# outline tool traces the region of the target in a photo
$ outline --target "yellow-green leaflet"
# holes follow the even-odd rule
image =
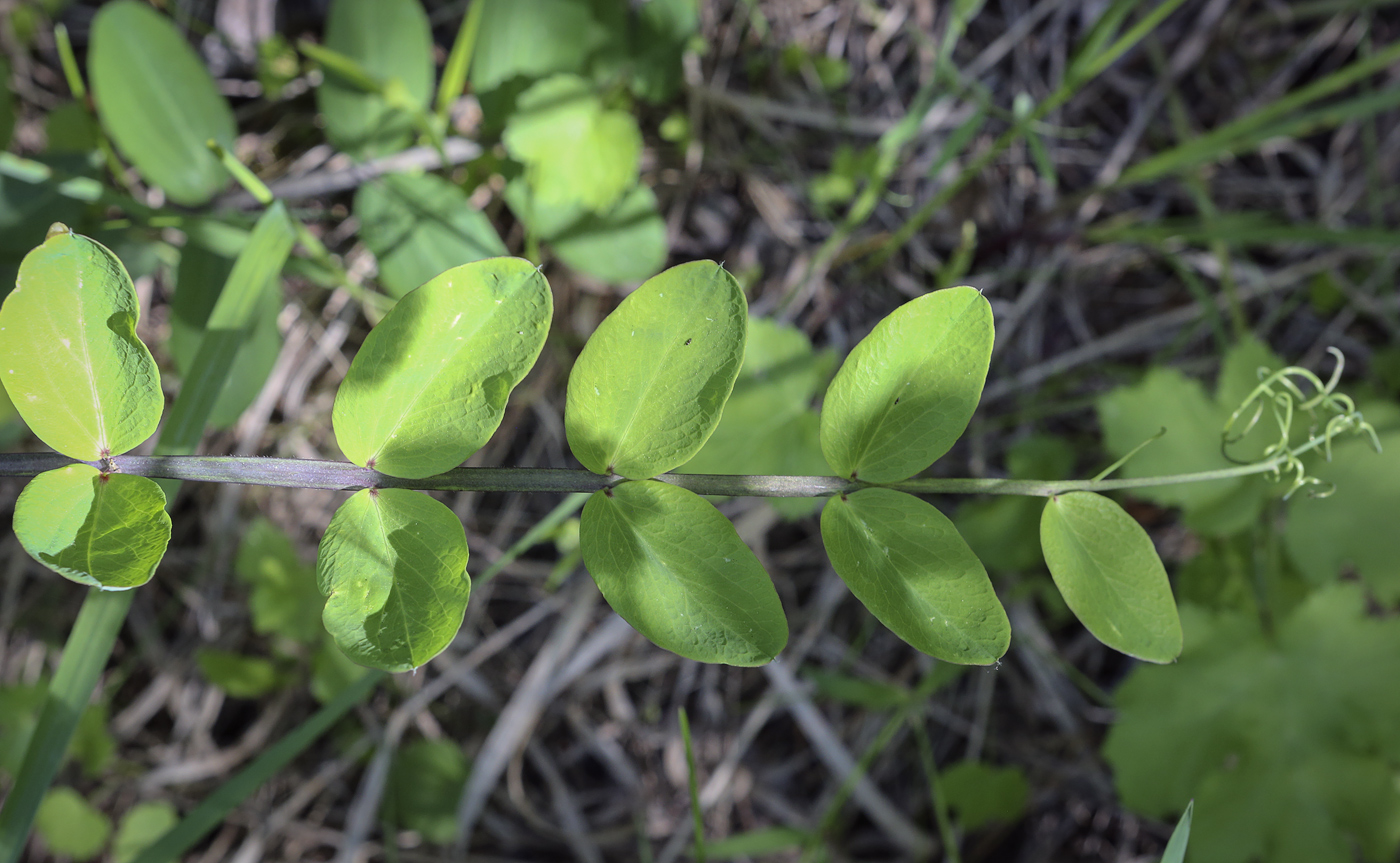
[[[43,565],[69,579],[85,585],[108,589],[125,589],[147,583],[163,555],[171,533],[171,521],[165,510],[166,497],[154,480],[118,473],[104,474],[90,466],[77,464],[39,474],[28,484],[15,504],[14,532],[27,552]]]
[[[135,289],[122,263],[104,246],[57,223],[51,227],[44,243],[24,257],[14,289],[0,307],[0,377],[19,414],[42,441],[62,454],[84,461],[94,461],[132,449],[156,431],[163,406],[158,370],[149,351],[135,334],[139,311]]]

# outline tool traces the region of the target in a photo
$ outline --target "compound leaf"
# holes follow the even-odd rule
[[[237,130],[228,102],[221,96],[209,72],[172,22],[143,2],[120,0],[104,5],[93,20],[88,61],[89,78],[100,120],[117,146],[153,185],[160,186],[173,202],[192,206],[207,202],[227,181],[227,172],[205,144],[210,138],[230,149]]]
[[[427,16],[418,0],[335,0],[326,19],[325,47],[356,62],[363,71],[385,86],[385,93],[368,92],[328,71],[325,82],[316,90],[318,108],[325,116],[327,138],[338,148],[360,157],[382,155],[398,150],[412,136],[413,116],[405,108],[427,106],[434,78],[431,30]],[[398,91],[408,104],[398,107],[385,96],[390,89]]]
[[[645,479],[682,465],[697,453],[715,429],[739,371],[746,341],[747,303],[738,282],[714,262],[702,261],[676,266],[645,282],[602,322],[583,349],[569,377],[564,425],[571,450],[584,466],[598,474],[616,473],[631,479]]]
[[[527,182],[543,204],[553,206],[576,204],[600,213],[611,208],[637,180],[642,138],[635,117],[625,110],[605,109],[592,84],[576,75],[562,74],[542,80],[521,94],[504,132],[503,141],[511,156],[525,164]]]
[[[366,338],[337,394],[332,421],[341,449],[351,461],[397,477],[424,478],[453,468],[486,443],[499,425],[511,390],[523,379],[542,349],[552,315],[552,296],[546,279],[527,261],[516,258],[494,258],[453,268],[406,295]]]
[[[918,650],[948,662],[983,665],[993,663],[1008,650],[1010,637],[1010,623],[982,565],[947,518],[933,506],[908,494],[887,489],[870,488],[827,501],[821,517],[822,539],[834,567],[856,597],[891,631]]]
[[[766,572],[726,518],[702,498],[686,490],[656,481],[627,482],[592,495],[581,514],[580,539],[584,562],[606,600],[620,616],[657,645],[693,660],[741,666],[759,666],[772,660],[786,644],[788,631],[780,600]]]
[[[135,335],[140,310],[133,285],[122,263],[104,246],[55,223],[43,244],[24,257],[15,288],[0,307],[0,376],[22,418],[40,439],[62,454],[84,461],[93,461],[134,448],[156,430],[164,403],[157,368],[148,350]]]
[[[1169,668],[1138,666],[1114,695],[1119,717],[1103,746],[1124,804],[1148,816],[1163,819],[1183,810],[1192,797],[1199,805],[1192,818],[1190,859],[1199,863],[1301,863],[1394,859],[1400,837],[1400,792],[1393,780],[1400,763],[1400,738],[1394,718],[1400,714],[1400,689],[1386,682],[1400,679],[1400,620],[1372,615],[1359,584],[1333,584],[1314,593],[1265,633],[1255,612],[1212,612],[1189,605],[1182,607],[1187,643],[1178,663]]]
[[[943,455],[960,437],[977,406],[985,382],[993,341],[993,318],[990,305],[976,288],[957,287],[936,291],[905,304],[881,321],[851,352],[827,390],[822,410],[821,437],[822,451],[836,475],[880,483],[906,480]]]
[[[158,485],[148,478],[117,473],[105,474],[83,463],[41,473],[26,486],[15,505],[14,532],[27,552],[46,567],[78,583],[108,589],[125,589],[147,583],[163,555],[170,537],[171,521],[165,510],[166,498]]]
[[[1046,563],[1067,605],[1094,636],[1105,644],[1128,655],[1151,662],[1166,663],[1175,659],[1182,650],[1182,629],[1166,572],[1145,529],[1112,500],[1092,492],[1071,492],[1049,498],[1041,518],[1041,541]]]
[[[378,259],[380,281],[394,297],[401,297],[448,269],[467,263],[507,254],[507,249],[487,217],[471,206],[465,193],[455,184],[431,174],[391,174],[363,184],[355,194],[354,213],[361,223],[360,236]]]
[[[465,571],[469,553],[462,524],[446,506],[422,493],[401,489],[365,489],[352,496],[335,513],[319,547],[317,570],[318,587],[327,598],[322,617],[326,628],[343,652],[357,663],[393,672],[408,671],[423,665],[448,646],[462,624],[471,585]]]

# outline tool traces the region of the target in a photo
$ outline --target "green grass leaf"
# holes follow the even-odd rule
[[[1072,492],[1051,497],[1046,503],[1041,522],[1041,541],[1045,559],[1055,582],[1070,609],[1097,639],[1120,652],[1151,662],[1166,663],[1175,659],[1182,650],[1182,629],[1166,572],[1145,529],[1108,497],[1089,492]]]
[[[582,512],[580,539],[584,562],[606,600],[620,616],[657,645],[692,660],[741,666],[757,666],[771,661],[785,646],[789,631],[780,601],[766,572],[726,518],[699,496],[678,487],[655,481],[627,482],[592,495]]]
[[[976,288],[958,287],[933,292],[901,306],[879,323],[850,353],[827,391],[822,410],[821,447],[835,475],[880,483],[907,480],[947,452],[962,434],[979,401],[989,365],[993,340],[993,318],[990,305]]]
[[[354,61],[382,86],[395,82],[412,106],[427,109],[434,79],[433,47],[429,22],[419,0],[334,0],[327,17],[325,47]],[[368,92],[328,70],[324,83],[316,89],[317,106],[325,117],[327,137],[334,146],[357,157],[379,156],[397,151],[411,139],[413,115],[395,106],[381,93]]]
[[[642,142],[636,119],[626,111],[605,108],[591,83],[574,75],[557,75],[536,83],[518,97],[516,109],[507,123],[502,139],[510,155],[525,164],[527,182],[543,204],[550,206],[580,205],[596,212],[608,211],[636,183]]]
[[[1138,666],[1115,694],[1119,717],[1103,746],[1122,800],[1135,811],[1156,818],[1172,818],[1194,798],[1199,807],[1192,818],[1190,859],[1196,863],[1307,863],[1394,859],[1400,844],[1400,790],[1393,780],[1400,767],[1400,689],[1390,683],[1400,678],[1400,619],[1375,616],[1367,610],[1368,599],[1357,584],[1323,587],[1264,633],[1255,612],[1212,612],[1184,605],[1186,647],[1177,665],[1164,668]]]
[[[546,279],[527,261],[516,258],[494,258],[453,268],[405,296],[365,339],[336,395],[332,422],[341,449],[351,461],[398,477],[424,478],[457,466],[487,442],[501,422],[508,396],[532,366],[544,344],[552,316],[552,296]]]
[[[471,206],[465,193],[455,184],[432,174],[391,174],[363,184],[356,192],[353,209],[361,224],[359,235],[378,259],[380,282],[393,297],[401,297],[452,267],[509,253],[489,219]]]
[[[93,806],[76,791],[67,787],[55,787],[47,794],[35,817],[35,828],[51,851],[78,861],[95,860],[105,846],[113,827],[107,816]]]
[[[165,510],[166,499],[158,484],[147,478],[116,473],[104,474],[89,465],[76,464],[39,474],[26,487],[15,504],[14,533],[28,553],[44,566],[79,584],[108,589],[124,589],[146,584],[163,556],[170,537],[171,521]]]
[[[234,116],[205,66],[171,21],[143,2],[120,0],[104,5],[93,20],[88,58],[88,73],[99,117],[114,143],[152,185],[160,186],[172,202],[192,206],[205,203],[228,182],[228,174],[205,143],[211,139],[231,150],[236,132]]]
[[[1185,856],[1189,841],[1194,804],[1195,801],[1188,803],[1169,840],[1160,863],[1184,863]]]
[[[616,473],[631,479],[645,479],[680,466],[696,454],[715,429],[738,374],[745,347],[748,304],[735,278],[713,262],[699,261],[672,268],[651,279],[626,298],[597,328],[581,353],[569,376],[565,416],[567,439],[574,454],[586,468],[600,474]]]
[[[996,662],[1010,646],[1010,623],[982,565],[948,519],[932,505],[902,492],[872,488],[828,500],[821,516],[822,539],[835,569],[857,598],[893,633],[920,651],[951,663],[984,665]]]
[[[259,394],[282,349],[282,336],[277,321],[284,305],[280,280],[275,273],[258,293],[252,323],[229,367],[225,382],[208,418],[208,424],[216,428],[230,428]],[[234,260],[213,253],[193,244],[187,244],[181,251],[174,296],[171,301],[171,330],[168,349],[180,373],[186,376],[191,372],[201,344],[207,332],[208,320],[234,267]]]
[[[413,670],[425,664],[449,644],[461,626],[471,586],[465,571],[468,553],[464,529],[455,515],[444,505],[422,493],[400,489],[364,489],[353,496],[336,511],[320,545],[317,572],[319,589],[328,598],[322,615],[325,626],[345,654],[362,665],[394,672]]]
[[[132,282],[121,262],[105,247],[56,223],[43,244],[29,253],[22,262],[16,286],[0,308],[0,376],[14,404],[32,431],[51,448],[78,460],[93,461],[130,450],[155,432],[164,403],[157,367],[149,352],[136,335],[139,306]]]

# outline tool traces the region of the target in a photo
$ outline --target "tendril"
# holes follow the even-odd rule
[[[1334,346],[1327,351],[1335,358],[1334,368],[1327,382],[1306,368],[1290,366],[1272,372],[1262,366],[1257,372],[1260,382],[1228,419],[1222,432],[1222,455],[1236,464],[1274,463],[1266,475],[1275,483],[1291,477],[1285,500],[1303,487],[1328,486],[1309,492],[1314,497],[1328,497],[1336,488],[1309,474],[1299,454],[1321,446],[1326,461],[1331,462],[1333,439],[1345,433],[1368,435],[1373,448],[1380,453],[1381,446],[1374,428],[1366,421],[1349,396],[1336,392],[1345,363],[1344,354]],[[1237,459],[1230,455],[1229,447],[1246,437],[1258,424],[1266,408],[1270,409],[1279,432],[1278,440],[1265,446],[1257,459],[1250,461]],[[1300,411],[1312,418],[1306,443],[1295,448],[1290,446],[1294,419]],[[1247,414],[1242,430],[1235,431],[1236,424]],[[1312,390],[1313,396],[1304,393],[1303,384]]]

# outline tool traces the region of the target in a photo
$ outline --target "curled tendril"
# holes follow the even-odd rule
[[[1291,366],[1271,372],[1262,366],[1258,371],[1260,382],[1228,419],[1222,432],[1222,454],[1236,464],[1276,462],[1267,475],[1276,483],[1289,474],[1292,478],[1284,500],[1304,486],[1324,486],[1323,480],[1308,475],[1300,454],[1321,445],[1327,461],[1332,461],[1332,439],[1344,433],[1367,434],[1374,449],[1379,453],[1381,446],[1375,430],[1364,418],[1351,398],[1336,391],[1344,366],[1344,355],[1334,346],[1327,349],[1336,361],[1332,373],[1325,383],[1313,372],[1297,366]],[[1228,448],[1248,435],[1258,423],[1266,407],[1270,408],[1279,431],[1279,439],[1265,447],[1257,460],[1252,462],[1238,460],[1229,455]],[[1298,412],[1306,412],[1312,419],[1307,442],[1296,448],[1289,447],[1293,420]],[[1327,497],[1335,491],[1335,486],[1310,492],[1313,497]],[[1241,431],[1233,434],[1236,424],[1247,412],[1249,416]],[[1314,394],[1308,397],[1299,382],[1309,386]]]

